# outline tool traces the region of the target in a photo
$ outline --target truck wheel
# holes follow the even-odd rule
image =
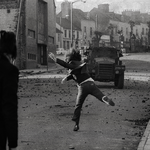
[[[123,73],[119,75],[117,87],[120,89],[123,89],[124,85],[124,73]]]
[[[117,88],[119,80],[119,75],[115,75],[115,76],[114,84]]]

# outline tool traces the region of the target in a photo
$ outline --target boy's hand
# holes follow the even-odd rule
[[[48,55],[50,58],[56,62],[56,58],[57,59],[55,55],[54,54],[50,52]]]

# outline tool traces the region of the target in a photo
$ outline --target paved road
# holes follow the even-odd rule
[[[20,80],[19,97],[19,123],[20,131],[19,150],[42,150],[46,149],[51,150],[66,150],[71,147],[77,150],[136,150],[138,145],[146,126],[148,114],[148,107],[150,106],[149,97],[150,90],[147,82],[143,81],[134,80],[128,79],[125,80],[125,88],[122,90],[114,89],[113,84],[109,83],[105,84],[105,83],[101,84],[97,83],[102,91],[103,92],[110,97],[115,101],[116,105],[115,107],[110,107],[100,102],[93,97],[92,96],[88,96],[84,105],[82,114],[81,118],[80,131],[78,132],[72,132],[73,124],[71,120],[74,107],[77,90],[76,85],[72,82],[67,83],[63,85],[60,84],[60,79],[54,79],[50,78],[44,79],[39,79],[33,78],[31,79]]]

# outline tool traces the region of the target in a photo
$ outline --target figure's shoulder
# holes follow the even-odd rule
[[[8,73],[17,73],[18,74],[19,73],[19,69],[14,65],[10,63],[7,63],[5,68],[5,72]]]

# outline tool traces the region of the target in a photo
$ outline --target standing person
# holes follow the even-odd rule
[[[81,61],[81,57],[80,53],[73,49],[70,49],[66,54],[65,61],[62,60],[55,57],[56,56],[52,53],[49,54],[49,57],[55,61],[55,62],[64,67],[69,69],[69,75],[65,77],[62,81],[62,84],[65,80],[67,81],[71,79],[72,79],[76,82],[78,87],[78,91],[74,113],[72,120],[75,121],[74,131],[78,131],[79,129],[79,123],[81,112],[82,106],[87,96],[90,94],[94,96],[101,101],[109,105],[113,106],[115,105],[113,101],[103,94],[99,89],[94,82],[94,81],[89,75],[86,63],[82,63]]]
[[[8,143],[9,150],[17,150],[18,132],[18,99],[17,97],[18,87],[19,71],[16,66],[13,65],[13,61],[15,60],[17,54],[16,41],[16,37],[14,33],[12,32],[0,31],[0,79],[0,150],[6,150],[7,145],[6,144]]]

